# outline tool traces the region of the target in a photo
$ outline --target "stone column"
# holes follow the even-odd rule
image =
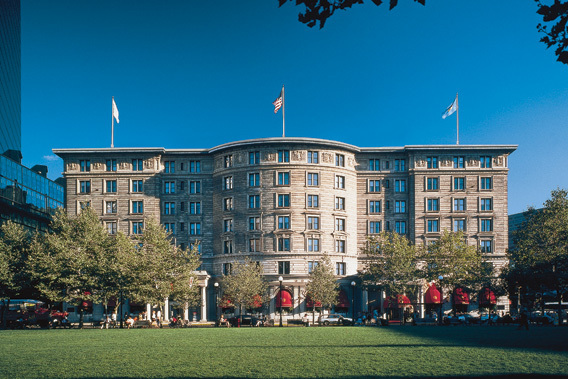
[[[169,322],[169,312],[170,314],[169,305],[169,300],[170,299],[166,298],[164,300],[164,311],[162,317],[165,322]]]
[[[185,303],[184,308],[184,313],[183,317],[185,321],[189,321],[189,307],[187,303]]]
[[[368,302],[368,290],[364,289],[362,289],[361,301],[362,303],[362,311],[367,312],[369,311]]]
[[[201,320],[202,322],[207,321],[207,313],[206,315],[207,309],[206,291],[206,287],[205,286],[201,286],[201,297],[202,301],[201,308]]]
[[[150,304],[148,302],[146,305],[146,320],[151,321],[152,313],[152,309]]]

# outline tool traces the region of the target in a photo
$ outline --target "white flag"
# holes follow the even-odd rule
[[[457,94],[455,99],[450,106],[449,105],[443,114],[442,117],[444,119],[449,116],[453,114],[457,110],[458,106],[457,99]]]
[[[118,124],[119,122],[119,113],[118,109],[114,100],[114,98],[112,98],[112,115],[116,121]]]

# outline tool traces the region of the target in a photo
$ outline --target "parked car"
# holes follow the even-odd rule
[[[228,317],[228,322],[232,325],[230,326],[236,327],[239,325],[239,321],[241,326],[250,326],[254,327],[259,326],[263,326],[264,324],[263,320],[251,315],[242,315],[242,319],[241,320],[241,316],[236,316],[229,318]]]
[[[318,321],[319,325],[325,325],[323,326],[334,325],[352,325],[354,321],[350,318],[345,317],[339,314],[326,314],[328,315],[323,315],[319,317]]]

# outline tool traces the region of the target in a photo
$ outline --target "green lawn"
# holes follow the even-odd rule
[[[568,328],[548,327],[532,327],[529,331],[518,330],[514,327],[462,327],[393,326],[386,328],[357,327],[263,328],[145,329],[131,330],[46,330],[0,331],[0,378],[95,377],[232,377],[283,378],[308,377],[332,378],[389,376],[402,377],[431,376],[470,376],[535,374],[568,376]]]

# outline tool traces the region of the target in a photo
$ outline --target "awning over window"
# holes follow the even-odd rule
[[[497,302],[496,297],[494,293],[489,287],[485,287],[479,294],[479,304],[487,306],[488,305],[495,305]]]
[[[254,296],[254,299],[253,308],[258,308],[262,307],[262,297],[258,294]]]
[[[314,303],[312,299],[308,296],[306,298],[306,307],[308,308],[312,308],[314,307]],[[316,302],[315,305],[315,307],[322,307],[321,302]]]
[[[410,300],[407,296],[402,294],[399,294],[395,296],[397,297],[390,296],[386,297],[384,301],[383,302],[383,308],[395,308],[406,307],[411,305],[411,301]]]
[[[224,309],[233,308],[234,308],[234,305],[231,300],[227,295],[224,295],[221,299],[220,303],[220,307]]]
[[[390,308],[397,308],[398,306],[398,305],[395,298],[390,296],[387,296],[383,302],[383,308],[387,309]]]
[[[462,304],[469,304],[469,295],[460,287],[459,287],[454,290],[453,299],[455,304],[457,305]]]
[[[336,303],[336,307],[341,308],[348,308],[350,307],[350,303],[347,295],[345,291],[344,290],[340,290],[338,298],[338,303]]]
[[[424,296],[424,300],[426,304],[440,304],[441,302],[441,295],[435,284],[432,284],[427,290]]]
[[[285,307],[292,307],[293,305],[292,297],[291,293],[287,290],[281,290],[276,296],[276,307],[279,308],[280,306]]]

